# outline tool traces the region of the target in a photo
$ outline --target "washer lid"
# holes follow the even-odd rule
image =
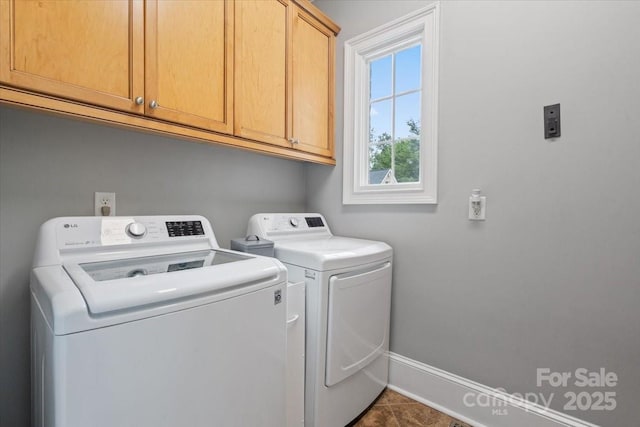
[[[73,264],[65,264],[64,268],[82,294],[91,313],[97,314],[155,304],[180,299],[192,298],[205,294],[210,294],[256,282],[279,274],[277,265],[269,258],[256,257],[220,250],[208,250],[204,251],[187,252]]]
[[[383,242],[335,236],[326,237],[284,240],[275,241],[275,256],[283,262],[320,271],[331,270],[356,266],[385,259],[392,255],[392,248]]]

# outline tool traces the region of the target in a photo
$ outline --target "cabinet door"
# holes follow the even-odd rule
[[[293,23],[292,103],[292,136],[297,142],[296,147],[304,151],[329,157],[333,157],[333,134],[335,37],[332,31],[328,29],[308,14],[300,9],[296,8]]]
[[[146,82],[146,115],[161,119],[226,133],[232,133],[232,91],[233,85],[231,67],[233,63],[233,2],[226,0],[147,0],[146,7],[145,68]]]
[[[235,122],[234,133],[239,136],[272,144],[290,147],[288,139],[290,135],[290,61],[286,58],[290,48],[290,38],[288,34],[291,19],[289,2],[276,0],[243,0],[235,2],[236,37],[235,41],[236,53],[234,70],[235,74]]]
[[[0,4],[0,80],[5,84],[47,94],[126,111],[143,113],[143,106],[135,103],[135,98],[143,95],[144,78],[143,71],[143,0],[102,0],[36,1],[2,0]]]

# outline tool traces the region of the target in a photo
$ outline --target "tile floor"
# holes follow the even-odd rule
[[[352,426],[355,427],[449,427],[452,421],[457,421],[459,427],[472,427],[467,424],[459,421],[429,407],[402,395],[387,388],[376,401],[372,407]]]

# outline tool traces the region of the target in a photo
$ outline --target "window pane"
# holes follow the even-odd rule
[[[391,130],[392,114],[391,115],[392,104],[391,99],[382,101],[371,103],[370,110],[370,142],[372,143],[387,140],[391,141],[392,128]]]
[[[421,109],[420,102],[421,92],[416,92],[396,98],[395,131],[394,158],[395,160],[394,169],[397,182],[418,182],[420,177],[420,125]]]
[[[392,83],[392,57],[390,55],[374,61],[370,62],[370,99],[376,99],[391,95]]]
[[[395,127],[395,135],[396,139],[401,138],[414,137],[420,135],[421,99],[421,92],[415,92],[406,95],[400,96],[396,98]]]
[[[392,145],[390,140],[386,141],[382,141],[378,143],[370,145],[370,163],[368,180],[368,184],[372,185],[377,184],[387,184],[392,183],[391,161],[392,153]]]
[[[391,152],[392,132],[391,128],[392,118],[392,100],[386,100],[372,103],[370,107],[370,127],[369,150],[369,184],[380,184],[391,167]]]
[[[421,85],[421,45],[418,45],[411,48],[403,50],[397,53],[395,60],[396,64],[395,77],[395,93],[399,93],[411,90],[420,89]]]

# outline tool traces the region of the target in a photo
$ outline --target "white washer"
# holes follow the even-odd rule
[[[249,222],[247,235],[257,235],[275,242],[275,256],[283,262],[289,271],[289,281],[304,280],[306,285],[306,362],[305,385],[305,427],[343,427],[364,411],[385,387],[388,379],[388,345],[391,287],[392,248],[383,242],[333,236],[323,216],[319,214],[282,214],[265,213],[254,215]]]
[[[55,218],[41,226],[31,279],[32,311],[32,339],[33,425],[48,427],[97,427],[260,426],[281,427],[285,424],[286,270],[278,260],[219,249],[209,222],[200,216],[152,217],[89,217]]]

